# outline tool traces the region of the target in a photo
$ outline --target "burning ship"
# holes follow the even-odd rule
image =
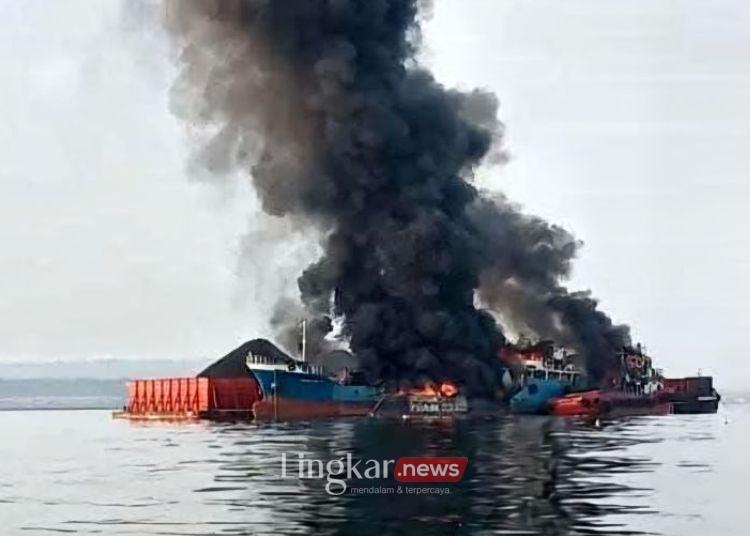
[[[419,417],[450,417],[468,412],[469,408],[467,398],[461,394],[457,385],[450,381],[428,383],[420,388],[414,388],[400,389],[394,394],[383,396],[370,414],[375,416],[398,417],[402,418]]]
[[[660,394],[661,388],[661,373],[653,367],[652,359],[646,355],[641,346],[637,344],[635,348],[627,347],[622,349],[618,357],[619,368],[608,373],[601,388],[584,390],[549,400],[549,412],[555,415],[566,416],[579,416],[602,417],[645,414],[664,414],[671,413],[670,405]]]
[[[635,347],[625,347],[619,354],[619,369],[610,371],[603,388],[585,390],[550,399],[547,410],[553,415],[570,416],[609,417],[631,415],[644,415],[682,413],[717,413],[720,396],[713,387],[713,380],[710,376],[702,377],[671,379],[664,377],[661,370],[654,368],[652,360],[639,344]]]
[[[135,419],[211,419],[236,418],[264,420],[289,420],[355,416],[416,417],[449,417],[469,412],[470,404],[457,383],[447,380],[426,383],[420,387],[408,387],[389,392],[383,387],[368,383],[360,372],[345,365],[335,375],[321,365],[311,363],[304,359],[295,359],[266,339],[255,339],[245,343],[215,362],[193,378],[173,378],[134,380],[128,384],[129,404],[114,416]],[[580,369],[578,356],[554,345],[551,341],[521,342],[514,345],[504,345],[498,353],[504,367],[500,381],[509,388],[504,399],[512,412],[564,416],[608,417],[645,414],[696,413],[716,413],[720,399],[709,376],[666,379],[640,346],[624,348],[619,355],[620,368],[610,371],[602,385],[593,389]],[[351,365],[357,363],[353,355],[345,353]],[[493,403],[488,406],[496,410],[499,406]]]
[[[515,413],[548,414],[564,416],[586,416],[595,417],[643,414],[692,413],[713,413],[717,411],[720,397],[714,388],[712,377],[665,378],[661,370],[653,367],[653,362],[641,345],[623,347],[616,357],[617,367],[609,370],[601,382],[592,383],[585,374],[582,361],[577,354],[546,340],[533,343],[522,337],[516,344],[507,344],[500,349],[499,358],[508,368],[512,377],[512,387],[508,401],[510,409]]]
[[[331,324],[326,304],[336,290],[348,345],[370,378],[393,385],[415,378],[449,379],[465,393],[445,394],[442,386],[418,386],[418,391],[399,395],[414,412],[461,408],[462,394],[493,401],[501,391],[518,412],[542,412],[572,391],[598,387],[622,348],[631,344],[630,327],[613,322],[589,291],[572,291],[565,284],[581,243],[564,228],[527,213],[501,193],[479,189],[469,178],[485,163],[504,161],[503,126],[498,116],[498,98],[485,91],[464,92],[444,87],[418,60],[419,8],[418,0],[383,1],[373,12],[372,2],[307,2],[292,0],[247,3],[170,0],[164,25],[179,48],[179,74],[170,94],[181,119],[203,131],[190,162],[209,174],[242,172],[251,179],[261,208],[293,229],[308,228],[319,237],[320,253],[298,276],[298,304],[313,322]],[[242,390],[243,408],[255,391],[252,411],[258,418],[363,414],[376,403],[381,391],[350,372],[336,377],[311,362],[272,352],[272,356],[247,348],[225,362],[214,364],[200,375],[199,412],[209,411],[232,397],[203,395],[221,389],[219,380],[253,381],[258,391]],[[495,354],[508,342],[495,314],[515,320],[539,336],[577,342],[586,366],[576,367],[573,354],[549,355],[546,348],[514,348],[505,353],[520,355],[515,379]],[[656,398],[656,393],[627,391],[651,385],[655,377],[587,391],[592,396]],[[711,400],[693,400],[675,386],[667,400],[687,411],[713,407]],[[132,405],[140,411],[172,396],[145,386],[146,405]],[[286,313],[277,328],[283,334],[301,315]],[[224,376],[224,366],[236,369],[233,376]],[[181,387],[178,407],[185,407]]]
[[[511,410],[518,413],[539,413],[544,412],[549,401],[553,398],[561,396],[572,390],[583,388],[584,379],[580,371],[580,361],[577,355],[569,350],[555,345],[553,341],[545,340],[534,343],[522,337],[516,345],[509,344],[502,347],[499,353],[500,360],[510,371],[512,381],[516,387],[509,401]]]

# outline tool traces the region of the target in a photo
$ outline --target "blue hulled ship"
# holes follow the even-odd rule
[[[262,392],[262,399],[254,404],[253,411],[256,419],[298,419],[342,416],[367,415],[381,397],[380,389],[367,384],[360,374],[343,366],[335,377],[321,366],[293,358],[265,339],[255,339],[244,344],[203,371],[200,376],[223,377],[236,377],[240,375],[250,375],[258,381]]]
[[[515,380],[518,390],[509,400],[511,410],[520,413],[543,413],[551,399],[562,396],[583,386],[583,379],[579,371],[576,354],[555,346],[551,341],[541,341],[533,345],[526,340],[517,345],[509,345],[501,350],[501,359],[515,374]]]

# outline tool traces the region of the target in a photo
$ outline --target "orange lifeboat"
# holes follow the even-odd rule
[[[573,393],[563,397],[552,399],[549,404],[550,414],[563,416],[614,417],[632,415],[657,415],[673,413],[673,404],[657,393],[652,395],[629,393],[617,390],[592,390],[578,393]]]
[[[600,405],[601,393],[598,389],[576,393],[572,393],[562,397],[551,400],[549,408],[551,414],[561,416],[597,416],[600,412]]]

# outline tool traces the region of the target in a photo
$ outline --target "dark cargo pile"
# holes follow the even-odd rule
[[[209,366],[197,375],[198,377],[219,378],[227,378],[248,377],[252,376],[246,364],[246,359],[249,353],[259,356],[263,356],[275,360],[293,363],[294,359],[266,339],[259,338],[246,342]]]

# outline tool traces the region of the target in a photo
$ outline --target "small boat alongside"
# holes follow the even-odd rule
[[[550,400],[549,411],[552,415],[561,416],[582,416],[595,418],[631,416],[638,415],[663,415],[672,413],[672,404],[656,394],[650,395],[632,393],[615,390],[607,390],[595,389],[567,395]]]

